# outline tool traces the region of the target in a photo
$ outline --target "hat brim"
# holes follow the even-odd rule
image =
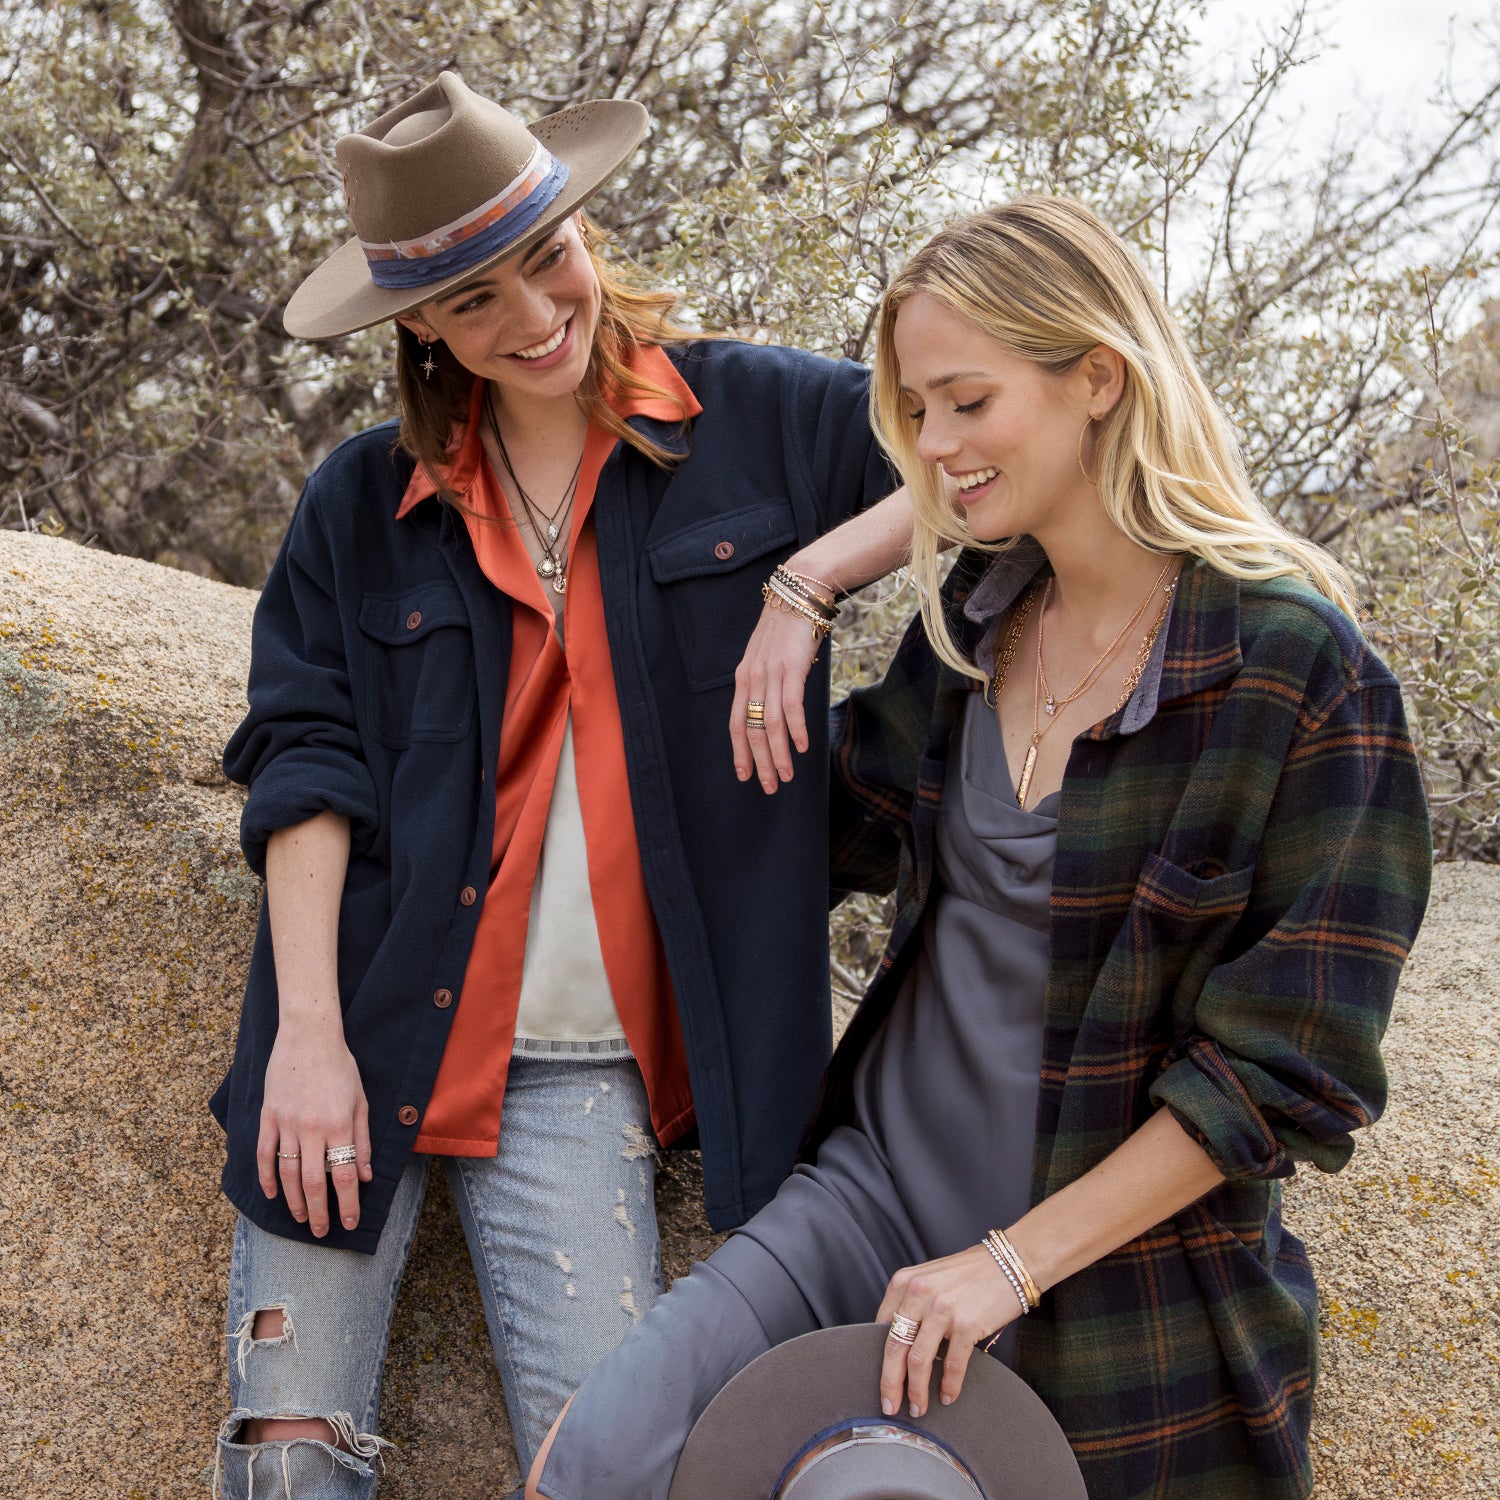
[[[529,128],[570,171],[565,185],[541,219],[511,245],[458,274],[420,289],[386,289],[373,283],[359,239],[350,240],[326,259],[302,282],[285,307],[282,324],[291,336],[314,341],[349,334],[410,311],[461,286],[493,266],[524,253],[588,200],[634,150],[650,122],[643,105],[631,100],[599,100],[573,106],[535,122]]]
[[[880,1411],[878,1385],[888,1326],[863,1324],[814,1331],[775,1347],[748,1365],[716,1396],[694,1426],[674,1474],[668,1500],[767,1500],[787,1463],[817,1433],[851,1419],[886,1422]],[[1065,1435],[1044,1403],[1020,1377],[996,1360],[977,1350],[969,1362],[961,1394],[950,1407],[939,1403],[942,1362],[935,1362],[927,1415],[914,1423],[960,1455],[979,1481],[988,1500],[1088,1500],[1083,1478]]]

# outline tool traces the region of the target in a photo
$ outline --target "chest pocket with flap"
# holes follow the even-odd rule
[[[460,591],[452,584],[430,583],[397,595],[368,595],[361,603],[358,619],[362,640],[362,725],[380,743],[400,750],[415,741],[457,742],[470,733],[477,697],[472,639],[467,611]]]
[[[793,548],[797,540],[796,522],[788,504],[777,500],[713,517],[647,545],[651,575],[663,591],[690,687],[702,691],[730,684],[763,607],[761,588],[776,562]]]

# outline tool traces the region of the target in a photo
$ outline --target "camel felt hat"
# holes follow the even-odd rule
[[[674,1475],[668,1500],[1088,1500],[1083,1478],[1063,1431],[1039,1397],[1007,1367],[977,1351],[970,1360],[961,1394],[950,1407],[940,1404],[941,1361],[935,1362],[927,1414],[918,1420],[880,1414],[878,1384],[888,1326],[868,1324],[819,1330],[779,1345],[749,1364],[715,1397],[693,1428]]]
[[[477,95],[453,72],[442,72],[434,82],[336,145],[354,237],[323,262],[293,294],[282,317],[288,334],[315,340],[350,333],[413,309],[503,260],[523,253],[587,200],[633,150],[649,124],[645,107],[628,100],[597,100],[570,107],[527,126],[502,107]]]

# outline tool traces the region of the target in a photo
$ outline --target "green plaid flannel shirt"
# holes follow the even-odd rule
[[[1192,561],[1183,569],[1169,622],[1154,713],[1117,713],[1074,741],[1063,782],[1051,903],[1051,945],[1033,1181],[1034,1202],[1087,1172],[1158,1108],[1166,1106],[1223,1171],[1226,1181],[1202,1200],[1054,1288],[1019,1330],[1017,1365],[1067,1431],[1095,1500],[1301,1500],[1312,1488],[1308,1433],[1317,1358],[1317,1298],[1305,1247],[1281,1222],[1281,1182],[1302,1161],[1331,1172],[1349,1160],[1352,1131],[1379,1117],[1387,1088],[1379,1050],[1400,971],[1427,902],[1432,851],[1424,795],[1397,683],[1357,630],[1335,607],[1294,579],[1249,584]],[[889,1008],[914,953],[933,882],[934,835],[953,730],[969,683],[938,663],[914,622],[883,680],[835,708],[832,876],[837,892],[897,890],[895,920],[879,974],[832,1062],[812,1141],[847,1115],[853,1063]],[[954,632],[972,653],[983,628],[961,610],[991,557],[963,553],[944,587]],[[1044,563],[1038,548],[1026,543],[997,562],[984,594],[1008,607]]]

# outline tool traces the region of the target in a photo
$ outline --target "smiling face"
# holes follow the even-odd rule
[[[572,395],[585,377],[600,315],[600,287],[591,257],[582,240],[576,217],[570,217],[523,255],[500,263],[464,286],[399,319],[422,338],[438,338],[467,370],[524,399],[555,399]]]
[[[956,487],[954,499],[975,539],[989,542],[1029,532],[1045,545],[1048,533],[1078,517],[1085,506],[1099,511],[1097,492],[1085,480],[1078,461],[1080,432],[1088,421],[1114,404],[1098,387],[1094,355],[1113,351],[1093,351],[1064,375],[1056,375],[1006,349],[931,295],[918,291],[901,304],[894,326],[894,346],[901,373],[901,387],[911,412],[919,415],[918,457],[941,467]]]

